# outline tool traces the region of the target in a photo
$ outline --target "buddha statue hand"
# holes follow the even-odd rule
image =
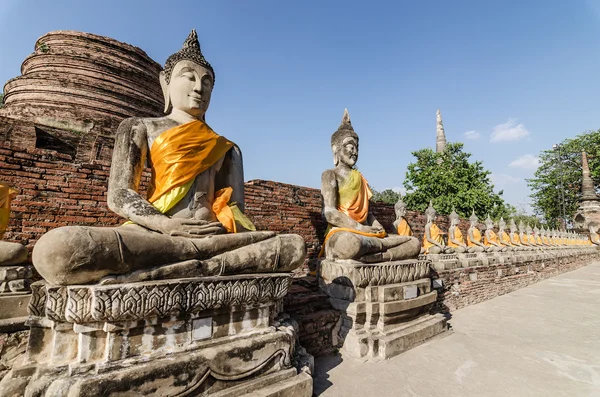
[[[159,231],[166,235],[194,238],[209,235],[223,234],[227,232],[221,222],[211,222],[203,220],[165,217],[165,218],[161,223]]]

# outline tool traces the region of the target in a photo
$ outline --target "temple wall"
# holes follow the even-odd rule
[[[20,193],[13,202],[10,225],[4,239],[25,244],[31,249],[42,234],[53,228],[66,225],[115,226],[124,221],[107,209],[106,192],[110,166],[110,161],[97,161],[87,164],[75,164],[73,156],[43,149],[23,149],[0,142],[0,180],[20,189]],[[321,219],[321,198],[318,190],[270,181],[254,180],[246,183],[246,212],[259,229],[268,229],[283,233],[298,233],[306,239],[309,258],[304,267],[298,270],[296,280],[285,300],[285,310],[299,322],[301,343],[312,355],[334,354],[334,333],[339,324],[339,312],[333,310],[325,294],[319,290],[315,277],[305,275],[314,267],[326,224]],[[438,272],[437,276],[442,282],[436,311],[447,312],[490,299],[563,272],[572,270],[585,265],[582,261],[573,258],[560,264],[556,261],[534,265],[530,264],[480,266]],[[395,217],[392,205],[377,203],[372,210],[389,232]],[[409,211],[407,217],[416,236],[422,236],[426,217],[422,213]],[[449,223],[447,217],[439,216],[438,225],[446,231]],[[460,227],[465,234],[469,222],[463,220]],[[148,180],[147,172],[142,179],[142,192]]]

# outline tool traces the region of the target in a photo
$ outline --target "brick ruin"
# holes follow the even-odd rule
[[[121,119],[132,116],[159,116],[163,109],[162,94],[156,77],[161,67],[138,48],[99,36],[78,32],[58,31],[49,33],[38,40],[34,52],[24,61],[21,76],[11,80],[5,85],[5,105],[0,111],[0,180],[21,190],[12,205],[11,221],[4,239],[25,244],[30,250],[42,234],[53,228],[68,225],[115,226],[125,221],[107,208],[106,194],[114,132]],[[308,252],[307,262],[297,273],[294,285],[285,300],[286,310],[300,323],[300,342],[313,356],[335,353],[334,333],[341,316],[329,304],[327,295],[319,290],[315,277],[309,274],[315,268],[326,225],[321,217],[321,196],[319,190],[264,180],[253,180],[246,183],[246,213],[260,230],[299,234],[305,239]],[[585,265],[582,261],[564,262],[557,261],[546,266],[529,264],[495,265],[441,271],[435,276],[442,281],[436,310],[444,313],[501,295],[563,272]],[[373,209],[376,216],[389,232],[395,217],[393,205],[375,203]],[[416,236],[423,236],[425,222],[425,214],[408,210],[407,217]],[[446,216],[439,216],[438,225],[446,231],[450,224]],[[142,181],[142,193],[150,177],[146,171]],[[462,219],[460,227],[466,236],[468,221]]]

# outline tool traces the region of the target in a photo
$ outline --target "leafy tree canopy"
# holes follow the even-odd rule
[[[378,191],[371,187],[370,187],[373,193],[373,198],[372,196],[371,201],[376,202],[382,202],[390,204],[395,204],[398,200],[400,196],[400,194],[390,189],[387,189],[381,192]]]
[[[469,217],[473,209],[481,221],[489,214],[494,220],[503,217],[507,219],[515,213],[515,208],[504,202],[502,191],[496,193],[490,179],[491,172],[485,169],[480,161],[468,162],[471,154],[463,152],[463,143],[448,143],[445,152],[437,153],[428,148],[419,150],[412,153],[416,158],[416,162],[408,165],[404,186],[408,190],[404,200],[409,209],[424,211],[431,200],[438,213],[449,214],[454,206],[460,217]]]
[[[531,190],[532,205],[536,214],[552,227],[561,227],[563,214],[563,202],[567,223],[572,222],[572,218],[578,207],[578,201],[581,196],[582,173],[581,168],[581,151],[586,150],[592,178],[596,183],[600,178],[600,130],[586,132],[571,139],[567,139],[560,143],[559,148],[542,151],[539,156],[540,164],[533,178],[526,180]],[[596,190],[599,186],[595,183]]]

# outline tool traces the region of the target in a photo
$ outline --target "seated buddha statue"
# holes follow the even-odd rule
[[[443,236],[444,234],[437,225],[436,222],[437,214],[430,201],[429,205],[425,212],[427,218],[427,222],[425,226],[422,248],[422,252],[425,254],[450,254],[456,251],[451,247],[446,246]]]
[[[411,227],[405,218],[406,212],[406,205],[403,201],[401,196],[400,196],[394,207],[395,211],[396,218],[393,224],[394,228],[398,235],[405,236],[413,236],[413,232]]]
[[[19,192],[5,184],[0,183],[0,266],[6,266],[20,264],[27,260],[28,253],[26,247],[21,244],[5,241],[1,241],[8,226],[10,218],[10,211],[11,201],[16,195]]]
[[[323,172],[321,182],[321,191],[323,198],[323,207],[322,214],[328,225],[325,240],[321,254],[325,253],[326,258],[332,260],[355,260],[367,263],[416,258],[420,251],[420,242],[414,237],[403,235],[387,235],[383,227],[377,220],[370,210],[369,199],[373,196],[367,181],[355,167],[358,158],[359,138],[352,126],[348,112],[345,110],[341,124],[331,137],[331,146],[333,153],[335,167]]]
[[[536,226],[533,230],[533,235],[535,239],[536,245],[542,247],[546,245],[543,242],[541,233],[540,229]]]
[[[523,222],[524,221],[520,221],[519,226],[519,238],[523,246],[529,249],[535,249],[535,246],[530,242],[529,237],[527,233],[526,228]]]
[[[477,228],[478,218],[473,210],[471,217],[469,218],[470,222],[470,226],[468,230],[467,241],[468,246],[473,249],[473,252],[488,252],[489,248],[484,245],[482,241],[482,236],[481,231]]]
[[[458,225],[460,221],[459,215],[455,212],[454,208],[449,216],[450,222],[450,226],[448,232],[448,247],[453,248],[456,253],[460,253],[473,252],[473,250],[465,243],[463,235]]]
[[[542,227],[540,230],[540,235],[542,243],[544,246],[549,247],[551,246],[550,241],[547,234],[547,229],[545,229],[542,225]]]
[[[486,228],[484,232],[483,244],[487,247],[489,251],[494,252],[503,252],[508,249],[500,242],[499,236],[494,232],[494,223],[488,214],[485,222]]]
[[[501,217],[498,223],[498,237],[502,245],[508,249],[506,250],[515,250],[516,247],[512,244],[510,235],[506,232],[506,223],[503,218],[504,217]]]
[[[522,240],[521,242],[519,231],[514,219],[511,218],[510,227],[510,237],[511,243],[515,249],[520,250],[524,250],[528,249],[528,247],[523,245]]]
[[[529,245],[535,248],[539,248],[535,236],[531,227],[528,223],[525,229],[525,235],[528,240]]]
[[[133,117],[124,120],[117,129],[108,186],[107,202],[110,209],[131,222],[118,227],[67,226],[49,231],[37,243],[33,251],[33,263],[40,274],[49,284],[62,285],[139,281],[187,277],[213,276],[263,272],[287,272],[303,264],[306,252],[303,239],[297,235],[280,235],[267,231],[251,231],[255,228],[244,215],[244,183],[241,151],[232,141],[215,133],[205,120],[215,80],[214,70],[202,54],[196,33],[193,29],[181,49],[169,57],[159,77],[165,100],[165,116],[156,118]],[[147,198],[142,197],[138,191],[145,164],[151,168],[151,179]]]

